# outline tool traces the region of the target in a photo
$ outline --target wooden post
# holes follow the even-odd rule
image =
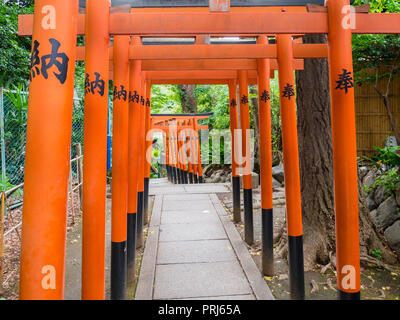
[[[136,242],[137,249],[143,247],[144,241],[143,231],[144,221],[144,172],[145,168],[144,164],[145,158],[145,126],[146,108],[145,104],[146,90],[145,74],[143,71],[141,74],[141,83],[139,111],[138,115],[140,120],[139,121],[138,152],[137,156],[138,168],[138,175],[137,177],[138,183],[137,224],[137,244]]]
[[[36,0],[33,24],[31,78],[29,94],[25,166],[24,204],[23,208],[20,280],[20,300],[60,300],[64,298],[65,249],[66,241],[66,217],[70,160],[75,63],[78,13],[78,0]]]
[[[258,64],[259,120],[260,169],[261,183],[261,203],[262,225],[262,270],[264,275],[272,276],[274,272],[273,263],[273,201],[272,178],[272,152],[271,129],[271,117],[270,94],[270,61],[267,59],[259,59]],[[258,38],[258,44],[268,44],[268,39],[265,35]]]
[[[151,126],[151,82],[146,80],[146,109],[145,107],[146,113],[146,117],[145,121],[146,125],[145,130],[145,149],[144,153],[145,157],[145,165],[144,188],[144,224],[147,225],[149,221],[149,214],[148,210],[149,198],[149,192],[150,176],[152,155],[153,133]]]
[[[336,241],[337,276],[338,294],[339,299],[346,300],[360,300],[359,220],[357,161],[354,93],[354,80],[352,56],[352,32],[346,16],[350,11],[350,5],[349,0],[328,0],[328,7],[329,26],[328,43],[329,53],[332,129],[333,155]]]
[[[191,158],[193,169],[193,183],[197,184],[198,182],[198,163],[196,145],[195,141],[196,137],[194,126],[194,124],[196,120],[195,118],[192,118],[191,122],[191,126],[192,128],[190,131],[191,154]]]
[[[237,80],[233,80],[229,82],[229,86],[230,116],[231,143],[231,156],[232,178],[232,182],[233,216],[233,220],[236,224],[241,221],[240,194],[240,167],[237,161],[239,157],[238,157],[237,153],[235,136],[239,129],[238,126],[238,114],[237,91]]]
[[[138,168],[139,138],[139,131],[138,133],[140,117],[138,116],[140,112],[141,69],[141,60],[131,60],[129,69],[130,73],[129,78],[129,108],[128,149],[128,201],[127,232],[127,280],[128,284],[134,283],[135,278],[136,262],[137,212]],[[141,41],[139,37],[136,36],[131,39],[131,45],[140,45]]]
[[[282,132],[284,167],[284,173],[286,197],[286,207],[288,238],[289,260],[289,272],[291,299],[304,299],[305,295],[304,288],[304,270],[303,253],[302,230],[301,198],[299,166],[296,109],[294,79],[292,39],[291,35],[278,35],[277,39],[279,71],[279,78],[281,109]]]
[[[128,158],[129,94],[129,44],[130,40],[129,36],[114,36],[114,90],[113,125],[112,180],[112,207],[111,262],[111,300],[126,300],[126,295],[127,252],[127,220],[128,186]]]
[[[249,110],[248,87],[248,72],[245,70],[238,70],[240,99],[240,116],[242,135],[242,155],[244,156],[243,171],[242,175],[243,179],[244,210],[245,242],[250,245],[254,242],[253,217],[252,188],[252,170],[250,148],[250,129]]]
[[[196,138],[195,140],[196,144],[197,153],[198,167],[199,183],[203,183],[203,174],[201,156],[201,149],[199,135],[198,123],[197,118],[194,122],[194,123]]]
[[[109,40],[109,15],[110,4],[109,0],[88,0],[86,4],[86,47],[85,68],[87,85],[85,93],[84,142],[84,151],[85,149],[83,168],[84,172],[83,201],[82,252],[82,300],[103,300],[105,296],[105,235],[107,152],[108,100],[109,56],[108,52]]]

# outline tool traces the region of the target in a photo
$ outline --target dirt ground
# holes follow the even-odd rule
[[[65,300],[79,300],[81,297],[81,266],[82,244],[82,216],[79,203],[79,193],[75,192],[73,202],[73,211],[71,200],[69,198],[68,205],[67,238],[66,259],[65,296]],[[3,264],[3,289],[0,295],[0,300],[17,300],[19,292],[20,245],[21,225],[17,229],[7,235],[4,242],[5,246]],[[110,299],[110,265],[111,243],[111,200],[108,196],[107,202],[106,219],[106,299]],[[5,220],[5,233],[13,227],[20,224],[22,216],[22,206],[14,210],[9,211]],[[137,279],[139,274],[144,248],[137,249]],[[137,282],[128,290],[128,298],[132,299],[135,293]],[[151,215],[154,198],[149,196],[149,211]],[[144,226],[144,233],[145,241],[147,238],[148,227]],[[10,199],[10,204],[16,201],[20,201],[22,197]]]
[[[20,259],[21,239],[22,225],[21,227],[22,217],[22,207],[19,207],[12,210],[7,210],[7,214],[4,221],[4,254],[2,266],[3,267],[2,284],[2,289],[0,289],[0,299],[5,300],[17,300],[19,293],[19,277]],[[68,198],[67,234],[69,235],[79,228],[81,217],[80,203],[78,190],[76,190],[73,195],[73,199]],[[15,192],[7,201],[7,208],[22,201],[22,192]],[[7,234],[8,231],[14,228],[17,227],[14,230]]]
[[[400,273],[389,272],[374,265],[368,265],[361,268],[361,299],[370,300],[400,300]],[[324,266],[316,266],[315,270],[305,273],[305,278],[306,300],[337,300],[336,271],[331,268],[327,269],[323,274],[321,271]],[[286,260],[280,259],[274,260],[275,275],[272,277],[264,277],[274,296],[278,300],[285,300],[290,299],[290,289],[288,275],[288,265]],[[261,213],[260,188],[253,190],[254,232],[255,242],[252,246],[248,246],[249,251],[259,269],[261,270]],[[279,188],[274,191],[273,199],[274,209],[274,235],[278,232],[286,222],[285,213],[285,197],[284,188]],[[232,217],[232,192],[218,195],[228,213]],[[235,224],[242,237],[244,232],[244,225],[241,223]],[[243,222],[243,195],[241,195],[242,210],[241,210]]]
[[[67,245],[67,254],[65,290],[65,300],[81,300],[81,267],[82,269],[81,260],[82,249],[81,226],[81,220],[75,229],[68,234]],[[106,215],[106,271],[105,284],[106,300],[110,300],[110,284],[111,262],[111,199],[107,198]],[[137,281],[140,270],[142,258],[144,251],[144,246],[136,250],[136,280],[131,287],[127,287],[127,299],[132,300],[135,294],[137,283]],[[149,212],[151,213],[153,205],[154,197],[149,197]],[[147,238],[148,226],[144,226],[143,231],[145,242]]]

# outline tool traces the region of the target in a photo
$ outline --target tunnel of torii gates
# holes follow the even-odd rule
[[[19,35],[33,37],[27,135],[20,282],[20,299],[64,299],[66,232],[66,211],[70,155],[72,108],[74,84],[74,61],[84,58],[86,71],[85,87],[83,216],[82,273],[82,299],[105,299],[105,229],[108,80],[114,80],[112,212],[112,299],[125,299],[125,286],[135,280],[134,263],[135,247],[143,243],[142,235],[135,234],[141,218],[138,211],[138,194],[144,191],[145,159],[146,131],[150,127],[148,114],[151,107],[151,84],[223,84],[229,86],[231,127],[234,150],[238,140],[243,152],[233,151],[232,172],[235,220],[240,220],[239,191],[239,167],[243,176],[245,240],[250,245],[253,241],[251,162],[247,135],[249,124],[248,84],[258,84],[259,94],[261,164],[263,273],[273,275],[272,173],[269,80],[275,68],[279,73],[289,258],[289,274],[291,299],[304,299],[304,280],[301,206],[295,96],[294,70],[303,68],[303,58],[329,58],[332,126],[338,298],[343,299],[360,299],[359,234],[354,90],[351,39],[352,33],[400,33],[400,14],[374,14],[350,9],[348,0],[328,0],[325,7],[300,6],[294,7],[229,7],[229,0],[210,0],[210,8],[137,8],[129,12],[110,11],[110,0],[87,0],[85,13],[80,15],[78,0],[36,0],[34,15],[19,15]],[[185,171],[188,158],[177,146],[184,142],[175,135],[179,130],[194,127],[192,140],[198,147],[198,126],[196,118],[154,121],[155,128],[172,125],[174,137],[168,136],[170,179],[179,182],[179,170]],[[146,38],[197,38],[194,45],[174,45],[144,46],[141,41]],[[257,37],[257,44],[207,44],[207,35],[214,37]],[[306,34],[328,34],[328,44],[302,44],[294,38]],[[85,35],[85,48],[77,48],[77,35]],[[191,171],[201,175],[200,161]],[[113,36],[113,48],[109,48],[110,36]]]

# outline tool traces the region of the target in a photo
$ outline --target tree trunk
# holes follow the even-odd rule
[[[259,115],[258,94],[258,90],[257,86],[253,85],[252,84],[249,88],[249,94],[255,95],[257,96],[250,99],[252,103],[253,109],[254,131],[254,172],[258,173],[259,175],[260,171],[260,167],[259,150]]]
[[[182,112],[185,113],[197,113],[197,103],[194,91],[195,87],[194,85],[180,85],[178,86],[181,98],[182,108]]]
[[[380,97],[383,99],[383,102],[387,111],[388,118],[397,143],[400,147],[400,134],[397,126],[396,121],[392,113],[389,100],[390,88],[391,83],[394,75],[398,70],[399,69],[397,66],[393,66],[390,72],[388,80],[387,81],[386,90],[385,94],[379,87],[379,68],[376,68],[376,74],[375,89]]]
[[[326,264],[330,261],[329,252],[335,253],[335,234],[333,190],[333,173],[331,127],[328,59],[305,59],[304,70],[296,72],[298,119],[298,133],[299,143],[301,191],[304,237],[304,261],[306,270],[310,270],[317,264]],[[385,249],[385,241],[377,232],[366,208],[360,188],[360,242],[362,254],[368,254],[374,249],[381,250],[383,258],[390,263],[394,263],[395,259],[389,250]],[[303,37],[303,43],[326,43],[326,35],[307,35]]]

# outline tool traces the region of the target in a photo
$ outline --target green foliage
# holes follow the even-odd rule
[[[278,154],[282,153],[282,133],[281,129],[280,108],[280,103],[279,90],[278,77],[273,78],[275,79],[271,79],[271,89],[270,87],[271,95],[270,93],[271,99],[271,123],[272,145],[272,149],[273,153]]]
[[[370,158],[364,157],[369,161],[379,170],[382,168],[382,165],[389,168],[398,167],[400,167],[400,147],[398,146],[390,146],[383,148],[375,147],[375,148],[378,152],[378,153]]]
[[[4,180],[3,177],[0,177],[0,191],[5,191],[9,190],[14,187],[14,185],[10,183],[9,179],[7,176]]]
[[[400,61],[400,35],[384,34],[376,34],[374,35],[366,34],[364,35],[353,35],[353,58],[355,78],[356,82],[361,83],[375,80],[375,73],[371,74],[370,70],[375,68],[399,65]],[[370,3],[371,7],[371,12],[382,12],[380,13],[400,12],[400,5],[399,1],[391,0],[367,1],[368,0],[356,0],[355,5]],[[384,74],[379,77],[386,77],[388,74]]]
[[[381,250],[377,249],[373,249],[371,253],[373,256],[379,260],[383,259],[382,258],[382,254]]]
[[[374,148],[378,151],[377,155],[370,158],[365,158],[374,166],[378,169],[376,179],[374,183],[370,188],[366,187],[365,186],[364,191],[368,194],[372,193],[377,187],[382,186],[385,192],[385,196],[389,196],[394,195],[396,191],[400,189],[400,147],[391,146],[391,147],[380,148],[376,147]]]
[[[5,97],[4,118],[6,119],[4,128],[5,132],[6,160],[7,168],[6,168],[8,176],[12,176],[11,184],[20,184],[23,180],[23,170],[25,155],[25,145],[27,121],[28,100],[28,96],[26,93],[26,88],[20,83],[18,87],[14,87],[14,90],[4,92]]]
[[[158,158],[160,154],[160,151],[158,149],[154,149],[152,150],[153,154],[153,158]]]
[[[219,85],[200,85],[195,87],[195,94],[198,106],[198,112],[201,113],[209,112],[213,112],[214,114],[210,119],[208,123],[210,127],[210,130],[214,128],[217,129],[226,129],[230,128],[229,103],[229,91],[227,86]]]
[[[181,107],[180,96],[179,91],[177,86],[173,85],[152,85],[152,113],[178,113],[182,111]]]
[[[19,6],[15,5],[16,1],[9,1],[5,4],[2,0],[0,4],[0,58],[0,86],[4,87],[8,87],[11,83],[15,84],[28,81],[29,77],[30,54],[31,48],[31,37],[18,37],[18,14],[33,13],[33,1],[21,1]]]
[[[382,186],[385,192],[385,195],[388,196],[394,195],[395,192],[399,189],[400,189],[400,172],[399,168],[392,168],[379,174],[378,175],[376,179],[373,187],[375,187]]]

